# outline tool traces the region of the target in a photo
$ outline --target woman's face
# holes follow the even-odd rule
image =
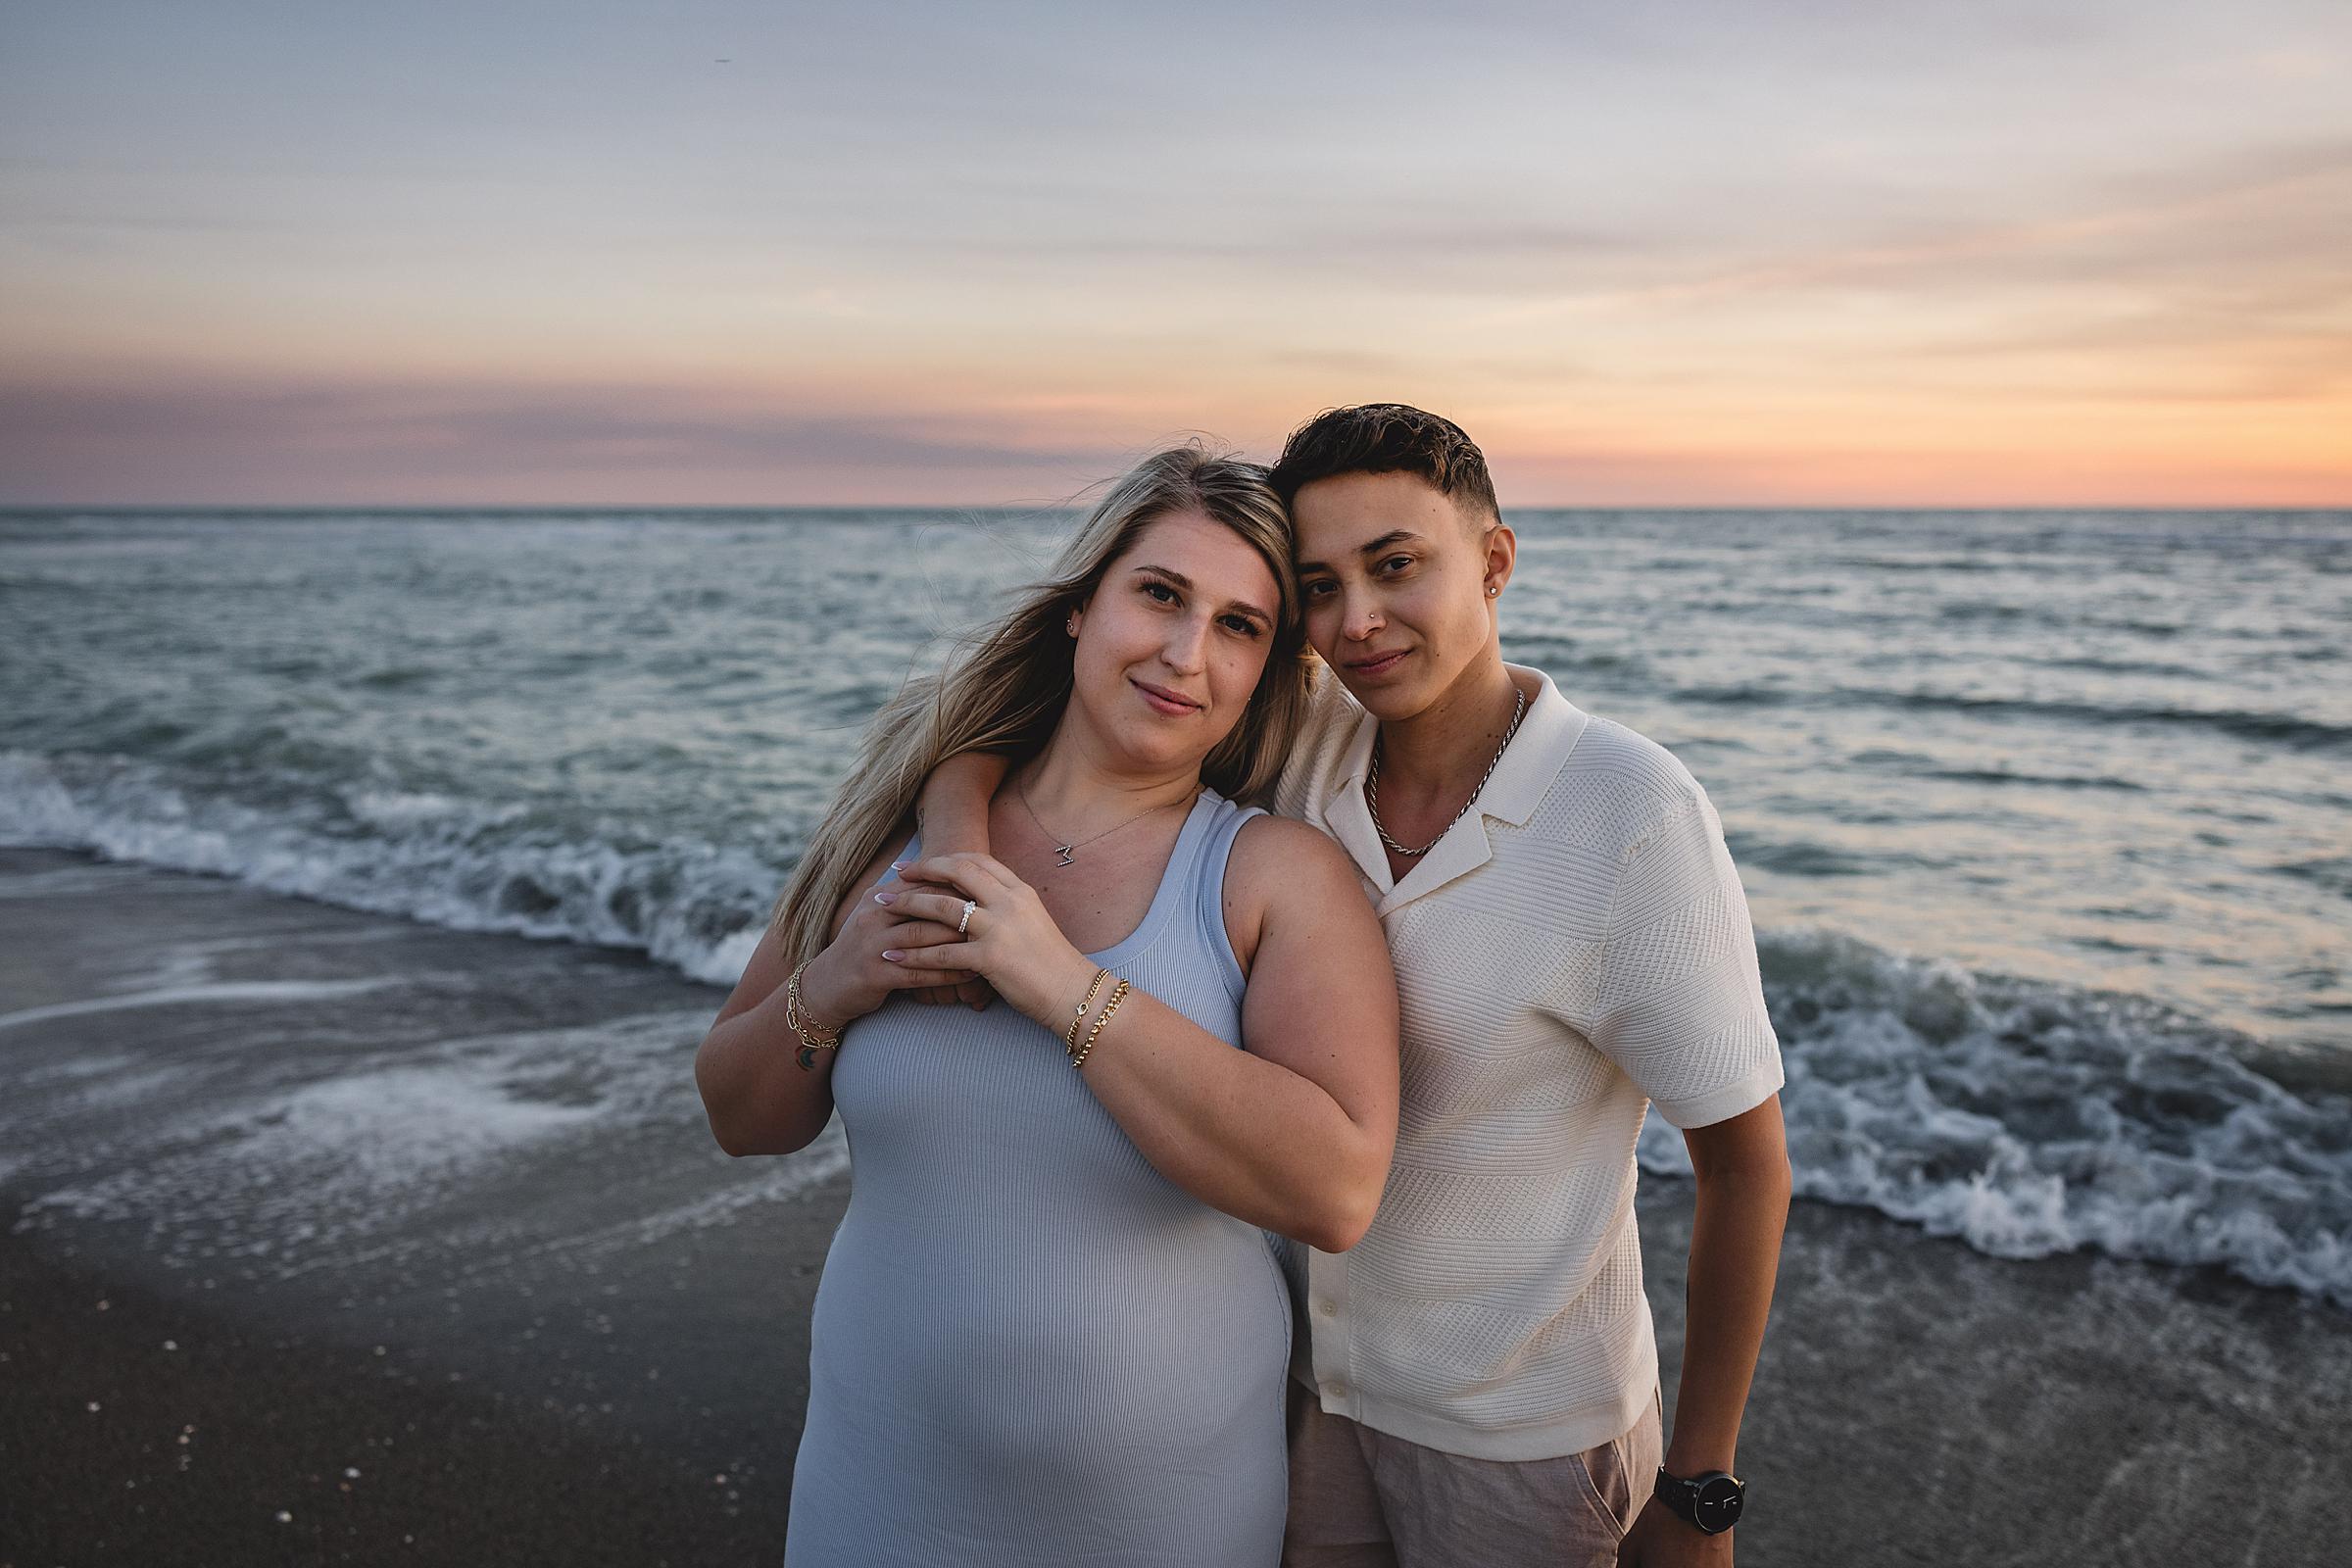
[[[1491,586],[1498,590],[1509,577],[1516,544],[1507,526],[1480,526],[1436,488],[1413,474],[1355,472],[1315,480],[1299,488],[1293,502],[1300,597],[1308,642],[1363,707],[1381,720],[1410,719],[1449,690],[1495,635]]]
[[[1090,600],[1077,613],[1073,699],[1104,741],[1133,764],[1151,769],[1199,764],[1238,724],[1260,679],[1276,629],[1280,599],[1274,573],[1256,550],[1231,529],[1196,511],[1166,515],[1148,525],[1129,549],[1109,564]]]

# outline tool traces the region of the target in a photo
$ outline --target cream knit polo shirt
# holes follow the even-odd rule
[[[1327,1411],[1432,1448],[1488,1459],[1526,1460],[1577,1453],[1629,1430],[1657,1386],[1658,1364],[1634,1217],[1635,1145],[1648,1103],[1679,1128],[1704,1126],[1755,1107],[1783,1086],[1782,1057],[1763,1001],[1748,909],[1714,808],[1695,780],[1666,750],[1618,723],[1583,713],[1538,671],[1510,666],[1542,685],[1477,803],[1399,882],[1393,882],[1362,793],[1377,724],[1325,673],[1308,725],[1275,791],[1280,811],[1325,829],[1349,853],[1387,929],[1401,1000],[1401,1117],[1394,1163],[1377,1216],[1364,1240],[1342,1255],[1285,1243],[1311,1340],[1294,1366]]]

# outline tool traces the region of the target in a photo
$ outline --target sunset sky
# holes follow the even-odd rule
[[[1206,430],[1262,455],[1318,407],[1395,398],[1450,414],[1487,447],[1507,505],[2352,505],[2352,7],[2343,0],[1788,0],[1673,4],[1027,4],[158,3],[0,1],[0,504],[1029,504],[1064,495],[1171,435]]]

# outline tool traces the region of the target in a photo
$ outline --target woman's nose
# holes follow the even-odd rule
[[[1204,665],[1204,647],[1209,628],[1205,620],[1187,618],[1171,628],[1162,656],[1171,669],[1186,673],[1198,673]]]

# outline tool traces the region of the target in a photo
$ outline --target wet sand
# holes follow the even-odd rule
[[[837,1146],[779,1160],[731,1161],[710,1145],[690,1080],[691,1053],[721,996],[624,953],[451,932],[64,853],[0,850],[0,1568],[75,1563],[774,1563],[805,1388],[808,1301],[848,1183]],[[2352,1314],[2224,1277],[2082,1255],[2023,1262],[1992,1259],[1866,1211],[1800,1203],[1792,1213],[1776,1314],[1741,1444],[1754,1513],[1738,1535],[1742,1564],[2316,1563],[2335,1561],[2352,1523]],[[1681,1331],[1688,1189],[1645,1179],[1641,1213],[1670,1401]]]
[[[0,1564],[537,1563],[671,1565],[774,1562],[782,1533],[783,1503],[767,1477],[710,1471],[590,1412],[452,1381],[425,1347],[370,1348],[241,1323],[201,1303],[133,1289],[67,1259],[61,1266],[14,1238],[0,1240]]]

